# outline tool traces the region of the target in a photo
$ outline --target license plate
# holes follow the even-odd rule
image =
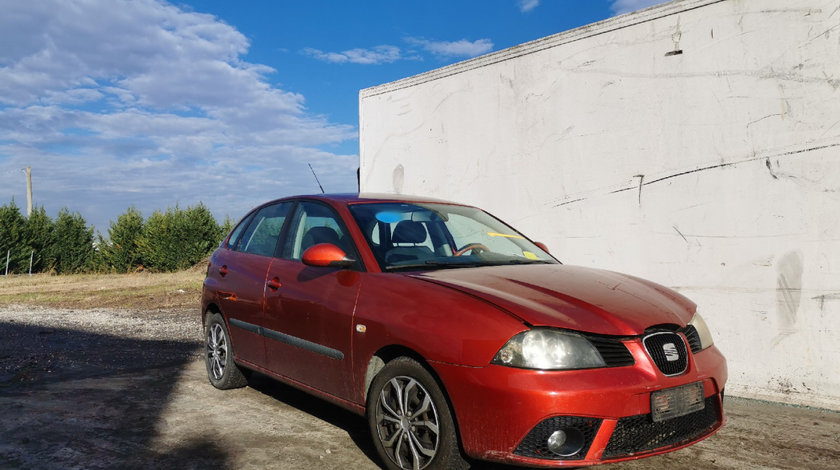
[[[658,422],[682,416],[704,409],[704,389],[702,381],[674,388],[666,389],[651,393],[651,414],[653,422]]]

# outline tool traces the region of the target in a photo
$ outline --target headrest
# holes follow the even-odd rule
[[[314,227],[308,230],[304,238],[305,239],[304,244],[308,246],[320,243],[326,243],[339,244],[339,237],[336,231],[329,227],[321,227]]]
[[[405,220],[398,222],[393,232],[392,241],[394,243],[420,243],[425,241],[427,235],[425,227],[421,223],[409,220]]]

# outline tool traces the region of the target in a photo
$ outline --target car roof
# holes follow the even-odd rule
[[[278,201],[287,200],[308,199],[312,199],[337,202],[349,205],[350,204],[385,202],[435,203],[439,203],[457,205],[465,205],[460,203],[434,198],[409,195],[377,193],[340,193],[336,194],[316,194],[291,196],[278,199]]]

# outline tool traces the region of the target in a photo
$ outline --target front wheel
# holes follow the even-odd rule
[[[228,330],[223,318],[219,313],[207,313],[205,327],[205,359],[207,372],[210,383],[218,389],[229,389],[242,387],[247,385],[247,380],[241,369],[235,364],[233,351]]]
[[[432,375],[422,366],[411,358],[401,357],[388,363],[376,377],[371,385],[367,405],[369,426],[378,454],[388,468],[394,470],[458,470],[467,468],[467,464],[461,455],[453,417],[443,393]]]

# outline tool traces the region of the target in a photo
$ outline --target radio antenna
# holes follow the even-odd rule
[[[325,193],[324,189],[319,180],[311,164],[309,162],[308,165],[313,174],[320,189],[323,195],[324,192]]]

